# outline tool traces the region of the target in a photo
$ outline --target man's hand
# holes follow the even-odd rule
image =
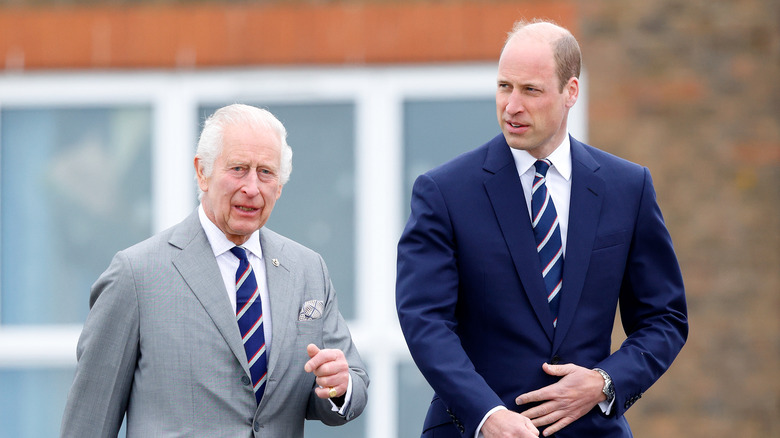
[[[539,436],[539,432],[530,419],[525,416],[509,410],[502,409],[496,411],[489,416],[481,428],[481,434],[486,438],[534,438]]]
[[[544,430],[543,436],[548,436],[562,429],[587,413],[600,402],[606,400],[606,396],[602,391],[604,383],[602,376],[596,371],[572,364],[558,365],[552,365],[544,363],[543,370],[549,375],[562,377],[557,383],[517,396],[516,403],[520,405],[532,402],[544,402],[521,413],[530,418],[535,426],[551,425]]]
[[[305,365],[303,369],[307,372],[313,373],[316,377],[316,382],[320,387],[314,389],[317,396],[324,399],[339,397],[345,394],[347,390],[349,381],[349,366],[343,352],[337,349],[326,349],[320,350],[315,344],[309,344],[306,349],[310,359]],[[335,391],[334,394],[330,394],[331,389]]]

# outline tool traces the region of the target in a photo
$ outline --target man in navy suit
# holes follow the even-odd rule
[[[516,23],[499,59],[496,98],[498,121],[503,132],[482,146],[418,177],[413,188],[410,217],[398,245],[397,306],[400,322],[412,356],[435,393],[424,423],[422,437],[529,437],[538,436],[611,438],[633,436],[623,414],[669,367],[687,339],[688,325],[683,282],[670,237],[658,206],[649,170],[579,142],[568,134],[566,117],[578,98],[581,55],[577,42],[568,30],[548,22]],[[553,214],[547,241],[535,238],[536,190],[548,195],[544,204]],[[611,348],[611,335],[618,307],[627,339],[615,352]],[[556,275],[542,255],[544,246],[556,248],[550,266],[558,266],[558,279],[546,284]],[[537,161],[544,160],[550,170],[539,170]]]

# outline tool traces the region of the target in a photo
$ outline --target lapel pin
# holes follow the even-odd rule
[[[279,263],[278,259],[274,258],[273,260],[272,258],[272,262],[275,267],[278,267],[279,265]]]

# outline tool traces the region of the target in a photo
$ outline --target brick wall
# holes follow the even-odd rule
[[[532,2],[482,2],[436,1],[372,1],[330,2],[314,1],[226,2],[183,2],[148,0],[127,7],[120,1],[97,2],[92,6],[62,6],[59,0],[51,0],[52,6],[0,8],[0,69],[19,70],[90,68],[195,68],[221,66],[316,64],[353,64],[473,61],[495,59],[516,16],[524,14],[548,16],[568,25],[574,25],[574,7],[570,1]]]
[[[646,166],[652,171],[658,197],[680,258],[688,294],[691,325],[690,340],[669,372],[627,414],[638,437],[757,437],[780,436],[780,188],[780,3],[773,0],[711,1],[685,0],[580,0],[579,37],[584,53],[590,84],[590,142]]]

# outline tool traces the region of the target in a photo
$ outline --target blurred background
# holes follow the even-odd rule
[[[294,152],[293,173],[267,226],[321,252],[330,267],[342,309],[372,377],[369,406],[363,416],[341,429],[308,422],[306,437],[399,438],[418,436],[432,392],[412,363],[399,330],[394,308],[395,245],[406,218],[411,184],[417,175],[498,134],[493,101],[496,63],[505,35],[516,19],[540,17],[556,20],[576,35],[584,53],[583,93],[571,119],[573,136],[650,168],[687,285],[691,330],[689,341],[672,367],[627,414],[637,437],[780,437],[780,55],[780,4],[775,0],[559,0],[555,1],[371,0],[206,1],[164,0],[0,0],[0,437],[55,437],[75,367],[75,343],[88,310],[88,290],[115,252],[178,222],[197,204],[192,159],[203,118],[222,105],[238,102],[267,107],[285,123]],[[623,338],[616,324],[615,349]]]

